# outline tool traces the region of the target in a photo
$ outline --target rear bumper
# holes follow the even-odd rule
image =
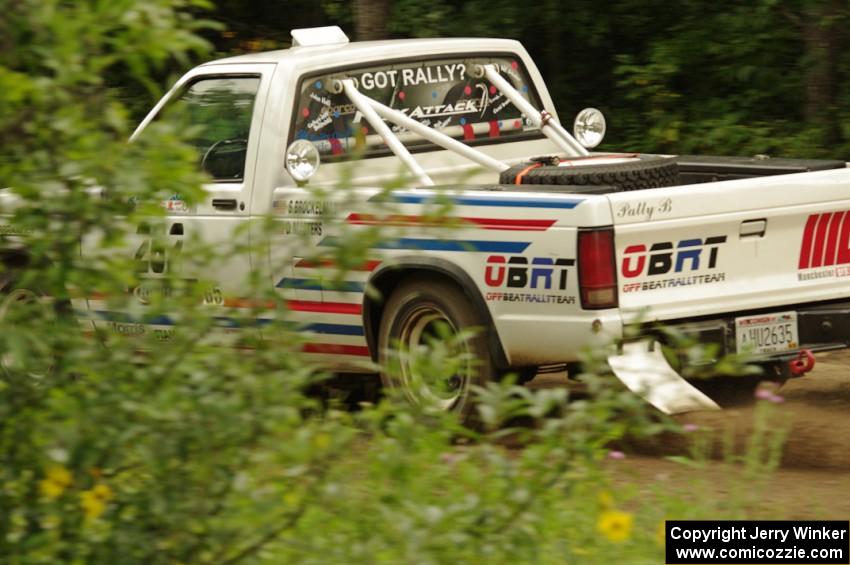
[[[793,311],[797,312],[799,339],[799,348],[774,354],[754,356],[751,361],[758,363],[784,362],[796,358],[801,350],[805,349],[815,352],[820,352],[850,347],[850,301],[845,301],[812,305],[794,305],[770,309],[731,313],[718,317],[696,319],[674,320],[641,325],[639,333],[645,335],[652,336],[663,342],[667,339],[667,334],[659,329],[659,325],[670,328],[701,343],[712,343],[720,346],[715,361],[724,355],[736,353],[735,317]]]

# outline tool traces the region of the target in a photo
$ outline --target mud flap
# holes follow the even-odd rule
[[[617,378],[636,394],[661,411],[669,415],[702,410],[721,410],[714,401],[691,385],[670,366],[662,354],[660,344],[653,341],[640,341],[623,344],[621,354],[609,356],[607,361]]]

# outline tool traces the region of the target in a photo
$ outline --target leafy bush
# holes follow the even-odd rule
[[[180,321],[180,330],[154,342],[84,330],[71,308],[89,295],[107,296],[114,311],[137,308],[127,290],[139,287],[133,256],[124,252],[137,226],[163,215],[160,202],[176,192],[191,204],[204,196],[193,150],[182,141],[188,133],[169,122],[156,122],[138,142],[128,145],[128,112],[106,80],[113,72],[150,85],[150,72],[174,58],[184,63],[206,47],[193,32],[207,25],[195,13],[204,3],[161,0],[69,3],[57,1],[6,3],[1,29],[0,103],[6,111],[0,119],[0,213],[11,216],[0,241],[8,266],[0,280],[7,297],[16,286],[37,291],[5,313],[0,324],[0,353],[5,369],[0,388],[0,553],[9,563],[54,563],[419,562],[491,561],[495,562],[658,561],[661,551],[656,531],[664,509],[633,508],[613,499],[598,469],[612,442],[631,434],[652,434],[669,426],[650,417],[642,402],[593,370],[585,377],[591,396],[568,400],[565,389],[534,392],[496,382],[479,391],[481,430],[462,429],[450,416],[417,413],[390,397],[371,409],[350,413],[304,394],[325,377],[299,355],[299,341],[278,298],[249,276],[245,292],[280,306],[262,331],[235,337],[221,330],[209,309],[200,309],[208,283],[165,278],[169,291],[150,297],[146,315],[168,314]],[[188,241],[194,253],[182,256],[183,267],[195,271],[226,254],[245,252],[245,237],[223,250],[206,249],[200,241]],[[364,230],[334,251],[343,270],[360,262],[378,230]],[[95,253],[80,258],[80,239],[97,243]],[[24,241],[28,259],[15,251]]]

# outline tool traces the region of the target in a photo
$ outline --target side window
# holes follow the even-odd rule
[[[254,103],[260,80],[258,77],[216,77],[201,79],[191,83],[178,99],[165,109],[165,118],[179,120],[189,133],[189,142],[196,148],[200,167],[218,181],[241,181],[244,177],[246,154]]]
[[[538,131],[486,78],[476,79],[470,76],[463,59],[442,59],[381,65],[347,72],[309,77],[301,81],[293,134],[293,139],[307,139],[315,144],[324,158],[342,158],[355,151],[363,151],[366,156],[380,156],[390,151],[344,94],[331,94],[328,89],[333,78],[342,75],[353,79],[360,92],[374,99],[448,135],[471,144],[490,143]],[[505,78],[537,108],[541,105],[519,60],[511,57],[478,57],[475,63],[494,63]],[[409,148],[434,147],[431,143],[389,122],[389,126]]]

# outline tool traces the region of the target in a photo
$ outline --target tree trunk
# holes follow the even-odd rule
[[[804,115],[808,124],[822,128],[825,136],[824,143],[838,143],[841,139],[841,130],[837,114],[836,102],[837,84],[837,58],[843,33],[843,27],[846,20],[846,13],[842,0],[828,0],[811,7],[804,16],[802,23],[802,34],[805,50],[805,98]]]
[[[387,25],[391,4],[390,0],[354,0],[355,37],[360,41],[367,40],[386,39],[388,35]]]

